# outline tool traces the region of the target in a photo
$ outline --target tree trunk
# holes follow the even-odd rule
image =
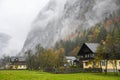
[[[105,74],[107,74],[108,62],[108,60],[106,60],[106,63]]]
[[[99,65],[100,63],[100,67],[102,70],[101,60],[100,62]]]
[[[113,65],[114,75],[115,73],[115,61],[113,59]]]
[[[100,60],[99,65],[102,73],[102,65]]]
[[[115,60],[115,71],[116,71],[115,75],[118,75],[117,64],[117,60]]]

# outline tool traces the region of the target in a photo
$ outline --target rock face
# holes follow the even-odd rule
[[[120,0],[50,0],[48,4],[46,6],[39,14],[36,19],[32,24],[32,28],[25,42],[23,49],[23,51],[25,51],[29,49],[34,49],[36,45],[41,44],[43,47],[48,48],[52,46],[54,46],[55,43],[61,39],[65,38],[67,36],[76,31],[81,31],[88,28],[93,26],[98,23],[103,21],[106,17],[108,17],[113,14],[116,15],[120,13]]]

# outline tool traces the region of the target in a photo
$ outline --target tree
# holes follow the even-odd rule
[[[44,54],[44,61],[43,65],[44,63],[44,68],[47,69],[51,69],[55,67],[55,55],[52,49],[48,49]]]
[[[34,58],[33,57],[32,50],[27,50],[29,51],[25,52],[26,60],[27,68],[31,70],[33,69],[33,60]]]
[[[108,60],[110,60],[111,51],[112,53],[113,51],[112,52],[113,44],[110,42],[113,42],[112,36],[109,34],[106,36],[106,40],[102,42],[102,44],[98,47],[97,52],[96,59],[100,61],[102,60],[106,61],[106,65],[105,74],[107,74]]]
[[[8,64],[10,60],[10,56],[6,55],[3,55],[3,58],[1,60],[1,65],[5,70],[6,68],[6,64]]]
[[[105,28],[102,26],[98,26],[100,27],[100,31],[97,38],[97,42],[101,42],[101,40],[105,40],[106,36],[107,36],[107,32]]]
[[[55,56],[56,54],[55,58],[56,68],[58,68],[62,66],[64,66],[65,60],[64,62],[65,58],[65,54],[63,53],[65,53],[64,48],[60,48],[59,50],[55,51]]]
[[[42,47],[41,46],[39,43],[36,47],[35,62],[37,67],[35,68],[38,69],[44,69],[44,59],[45,61],[44,57],[46,50]]]
[[[76,56],[80,48],[78,45],[77,47],[75,47],[72,51],[70,55],[75,56]]]
[[[114,32],[114,37],[113,35],[114,42],[113,43],[114,47],[113,48],[114,52],[112,54],[112,58],[114,62],[113,63],[114,67],[115,65],[115,71],[114,69],[115,74],[119,75],[118,74],[117,71],[118,73],[117,68],[117,59],[120,59],[120,51],[119,53],[120,45],[120,33],[118,29],[115,29]]]
[[[119,54],[120,55],[119,51],[120,47],[120,41],[119,43],[120,39],[120,36],[119,31],[115,30],[117,31],[114,31],[114,36],[113,36],[109,34],[108,34],[106,38],[105,43],[99,46],[97,52],[96,59],[102,60],[106,60],[106,73],[107,75],[107,71],[108,59],[113,65],[114,72],[118,71],[117,70],[117,59],[119,59],[120,58]]]
[[[104,46],[105,53],[104,57],[105,55],[106,61],[106,75],[107,73],[108,60],[113,60],[115,58],[113,58],[115,50],[114,47],[114,39],[113,38],[109,33],[106,37],[105,43],[106,42]]]
[[[105,51],[103,49],[103,45],[99,45],[97,50],[97,54],[95,56],[95,60],[99,62],[100,66],[100,68],[102,68],[101,61],[101,60],[105,60],[104,55]]]

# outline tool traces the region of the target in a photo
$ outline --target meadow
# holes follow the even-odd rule
[[[113,73],[108,73],[110,74],[106,75],[103,73],[81,73],[67,74],[55,74],[44,72],[38,71],[34,71],[20,70],[0,70],[0,80],[120,80],[120,75],[118,76],[114,76]]]

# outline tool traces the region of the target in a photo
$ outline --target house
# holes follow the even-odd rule
[[[66,66],[67,64],[67,66],[71,66],[75,65],[75,61],[77,58],[73,56],[65,56],[65,58],[67,62]]]
[[[27,69],[26,63],[26,59],[23,57],[11,57],[9,63],[10,64],[6,64],[6,69]]]
[[[78,53],[78,56],[81,58],[79,59],[83,64],[83,68],[103,68],[101,69],[105,70],[106,62],[105,60],[101,60],[100,62],[95,61],[95,57],[97,50],[97,49],[99,45],[98,43],[84,43]],[[110,59],[108,62],[108,71],[112,72],[113,70],[113,65]],[[117,66],[119,72],[120,70],[120,59],[118,60],[117,61]]]

